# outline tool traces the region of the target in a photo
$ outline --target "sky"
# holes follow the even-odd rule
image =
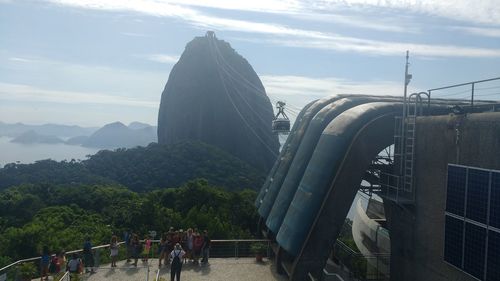
[[[500,7],[497,0],[317,0],[257,0],[247,1],[225,0],[34,0],[30,1],[0,0],[0,121],[9,123],[20,122],[31,124],[51,123],[99,126],[116,121],[127,123],[134,121],[156,124],[160,99],[171,69],[182,53],[186,44],[196,36],[203,36],[207,30],[213,30],[218,38],[226,41],[253,66],[263,83],[271,101],[284,100],[295,112],[312,100],[333,94],[352,94],[403,95],[405,52],[410,51],[410,73],[414,76],[408,88],[411,92],[500,76]],[[500,81],[476,87],[478,95],[488,99],[500,99]],[[469,88],[464,87],[436,93],[445,97],[469,97]]]

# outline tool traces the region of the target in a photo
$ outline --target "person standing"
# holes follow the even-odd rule
[[[159,267],[163,266],[162,265],[162,260],[165,259],[165,265],[166,263],[166,256],[168,252],[167,249],[167,234],[165,233],[161,236],[158,252],[159,250]]]
[[[176,281],[180,281],[180,277],[182,268],[182,261],[185,254],[180,244],[178,243],[174,245],[174,250],[170,253],[171,263],[171,281],[175,281],[174,280],[175,277]]]
[[[149,236],[150,235],[146,235],[144,241],[144,250],[142,254],[143,254],[142,261],[144,262],[148,262],[148,260],[150,253],[151,246],[152,242]]]
[[[209,252],[211,241],[208,235],[208,231],[206,230],[204,230],[203,235],[202,255],[202,257],[201,264],[208,264]]]
[[[90,273],[94,273],[94,259],[91,241],[89,236],[87,236],[83,246],[83,253],[85,269],[85,273],[89,272],[88,271],[89,266],[90,268]]]
[[[64,270],[65,267],[67,262],[66,259],[66,255],[65,250],[61,250],[58,254],[58,258],[57,271],[58,273],[62,271],[60,270]]]
[[[42,252],[40,265],[41,271],[41,279],[39,280],[43,281],[44,276],[45,278],[45,280],[48,281],[49,268],[49,264],[51,259],[49,252],[48,246],[43,246]]]
[[[134,266],[137,267],[138,259],[142,252],[142,245],[137,234],[133,234],[132,236],[131,245],[132,254],[134,261]]]
[[[76,253],[73,253],[72,256],[67,265],[66,270],[70,272],[70,274],[74,274],[72,275],[78,274],[80,273],[81,261]]]
[[[193,262],[197,265],[199,261],[199,257],[201,256],[201,251],[203,244],[203,238],[201,234],[195,229],[193,233]]]
[[[131,244],[132,232],[129,230],[124,233],[124,239],[126,250],[126,258],[127,258],[126,262],[128,263],[131,261],[130,259],[132,255],[132,249]]]
[[[110,242],[110,251],[111,263],[111,267],[116,267],[116,262],[118,254],[118,245],[117,236],[115,235],[113,235]]]

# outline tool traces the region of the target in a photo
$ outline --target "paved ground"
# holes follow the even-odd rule
[[[283,281],[287,279],[276,274],[272,263],[267,260],[261,263],[257,263],[254,258],[238,258],[240,259],[230,258],[225,259],[219,258],[213,258],[208,265],[204,266],[189,264],[184,264],[181,276],[181,280],[186,281],[221,281],[225,280],[250,281]],[[147,267],[140,260],[137,268],[122,261],[117,263],[118,268],[111,268],[107,265],[104,265],[93,274],[85,274],[83,279],[90,281],[99,281],[103,280],[120,281],[145,281],[147,276]],[[155,281],[156,275],[158,268],[158,262],[156,259],[150,261],[149,281]],[[160,271],[160,280],[170,281],[170,271],[168,267],[162,267]]]

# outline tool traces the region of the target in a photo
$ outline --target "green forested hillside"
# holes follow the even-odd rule
[[[257,193],[252,190],[230,191],[208,185],[207,180],[195,180],[187,183],[178,188],[170,188],[141,193],[137,193],[120,186],[106,185],[65,185],[31,184],[8,188],[0,193],[0,266],[10,261],[37,255],[43,245],[48,245],[52,251],[75,249],[81,247],[86,235],[90,235],[94,244],[108,243],[113,232],[120,236],[125,229],[144,234],[151,229],[160,232],[167,231],[169,227],[180,228],[196,227],[209,230],[213,238],[248,238],[255,232],[256,215],[253,203]]]
[[[144,147],[111,151],[101,151],[82,162],[45,160],[30,164],[9,164],[0,170],[0,266],[12,261],[38,255],[41,248],[46,245],[54,252],[63,249],[69,250],[81,247],[85,236],[91,235],[93,244],[108,243],[113,233],[121,237],[124,230],[131,230],[142,235],[153,229],[160,233],[172,228],[182,228],[195,227],[209,230],[214,239],[235,238],[249,238],[256,230],[256,213],[253,203],[256,196],[255,190],[260,187],[264,176],[245,163],[221,150],[199,142],[186,142],[168,146],[154,144]]]
[[[104,184],[119,183],[135,191],[143,191],[167,187],[176,187],[192,179],[199,178],[207,179],[210,184],[232,189],[259,188],[264,179],[263,174],[239,159],[215,147],[198,142],[184,142],[167,146],[160,145],[153,143],[146,147],[140,147],[129,149],[118,149],[114,151],[102,150],[83,162],[43,160],[32,164],[7,164],[0,172],[0,190],[11,186],[29,183],[65,184]]]

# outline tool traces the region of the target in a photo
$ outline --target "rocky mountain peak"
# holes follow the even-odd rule
[[[272,133],[271,124],[273,117],[272,105],[259,78],[251,65],[226,42],[217,38],[214,33],[208,32],[205,36],[195,38],[187,44],[184,52],[172,70],[162,95],[158,121],[158,143],[169,144],[176,143],[186,139],[197,140],[214,145],[232,154],[266,172],[273,164],[279,149],[278,137]]]

